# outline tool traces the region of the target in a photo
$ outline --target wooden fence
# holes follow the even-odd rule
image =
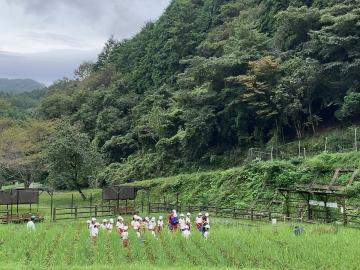
[[[74,219],[88,219],[92,217],[105,217],[117,215],[121,215],[134,214],[138,213],[133,206],[123,206],[101,205],[95,205],[91,206],[72,207],[62,208],[54,208],[53,213],[52,220],[54,221]]]
[[[165,213],[169,212],[173,209],[177,209],[178,212],[188,212],[197,214],[199,212],[203,213],[207,212],[216,217],[230,218],[257,221],[271,221],[272,218],[282,218],[283,214],[279,212],[263,211],[259,211],[252,209],[224,207],[220,207],[205,205],[178,205],[161,202],[159,203],[148,203],[148,213]]]

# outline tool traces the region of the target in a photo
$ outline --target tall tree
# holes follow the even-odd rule
[[[55,186],[75,189],[78,190],[84,200],[87,198],[83,192],[81,188],[89,186],[91,177],[93,177],[101,165],[102,161],[101,155],[98,153],[86,134],[79,132],[79,128],[76,126],[72,126],[66,121],[62,121],[56,129],[50,141],[47,151],[47,156],[49,171],[49,181]]]

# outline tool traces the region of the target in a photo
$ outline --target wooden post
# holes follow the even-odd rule
[[[308,220],[311,221],[312,219],[312,211],[310,203],[310,194],[308,194],[307,202],[308,212]]]
[[[233,218],[236,218],[236,212],[234,211],[236,211],[234,206],[233,211]]]
[[[19,207],[18,209],[19,205],[19,192],[17,192],[17,213],[18,215],[18,211]]]
[[[285,208],[286,206],[285,213],[285,217],[288,218],[290,217],[289,201],[289,193],[287,190],[286,195],[286,200],[285,204],[286,202]]]
[[[93,196],[91,192],[90,197],[90,206],[92,206],[93,200]]]
[[[273,161],[273,153],[274,147],[272,147],[271,150],[271,161]]]
[[[325,218],[325,222],[327,223],[331,222],[329,220],[329,209],[327,205],[328,199],[327,193],[325,196],[325,214],[326,214]]]
[[[71,196],[72,194],[71,205],[71,216],[73,213],[74,201],[74,197],[72,192]]]
[[[49,194],[51,198],[50,205],[51,209],[50,218],[51,220],[53,216],[53,193],[52,193],[50,194]]]
[[[54,208],[53,211],[53,222],[56,222],[56,208]]]
[[[346,203],[346,199],[344,196],[343,201],[343,225],[346,226],[347,226],[348,223],[347,218]]]
[[[97,213],[98,215],[97,211],[98,213],[97,209],[97,205],[95,205],[95,218],[97,218]],[[91,209],[91,208],[90,207],[90,209]]]
[[[76,210],[78,210],[76,206],[75,208],[75,219],[79,218],[78,217],[78,211]]]
[[[304,159],[306,159],[306,148],[303,148],[303,151]]]
[[[300,159],[301,156],[301,143],[299,139],[298,144],[298,155]]]

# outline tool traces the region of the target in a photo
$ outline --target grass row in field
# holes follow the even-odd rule
[[[298,237],[294,236],[290,225],[235,226],[228,226],[216,225],[212,226],[211,237],[205,241],[198,232],[193,232],[190,239],[184,239],[179,233],[174,235],[164,230],[159,239],[155,239],[152,235],[146,233],[144,243],[140,242],[136,237],[134,232],[130,232],[130,248],[123,248],[119,237],[116,232],[109,234],[102,232],[95,247],[89,239],[89,234],[84,223],[69,223],[61,222],[54,224],[39,224],[35,233],[26,232],[24,225],[8,225],[0,227],[0,268],[7,266],[32,269],[51,268],[67,269],[80,267],[92,269],[93,265],[112,267],[122,265],[138,264],[138,269],[145,267],[149,269],[166,269],[170,267],[187,269],[209,267],[224,269],[228,268],[261,269],[358,269],[358,248],[360,244],[360,235],[356,230],[320,225],[305,227],[305,233]]]

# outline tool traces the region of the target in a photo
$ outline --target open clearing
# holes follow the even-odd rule
[[[37,230],[31,233],[26,231],[25,225],[0,225],[0,269],[108,269],[114,267],[118,269],[204,269],[269,269],[358,269],[358,264],[360,241],[360,235],[358,230],[322,225],[305,226],[305,232],[299,236],[295,236],[292,231],[293,225],[287,224],[280,224],[275,226],[263,224],[253,224],[246,225],[235,222],[227,225],[218,221],[212,226],[211,237],[207,240],[202,239],[199,233],[193,232],[191,238],[186,240],[179,234],[174,235],[165,230],[159,239],[155,239],[149,234],[145,235],[145,243],[138,241],[134,232],[130,231],[130,247],[126,249],[122,247],[118,234],[114,231],[111,235],[105,232],[100,233],[96,247],[90,242],[88,231],[84,222],[65,222],[37,224]]]

